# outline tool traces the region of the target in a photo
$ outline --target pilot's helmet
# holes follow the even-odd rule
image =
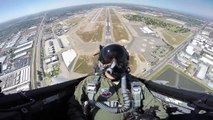
[[[127,72],[129,68],[128,66],[129,60],[129,55],[127,51],[124,46],[123,46],[116,44],[109,44],[109,45],[102,47],[101,45],[100,49],[99,60],[103,65],[109,64],[113,64],[111,63],[115,60],[116,61],[116,65],[115,69],[118,69],[115,71],[120,72]]]

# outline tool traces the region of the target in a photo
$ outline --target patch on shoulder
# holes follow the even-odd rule
[[[106,97],[104,98],[109,98],[112,94],[109,90],[109,88],[101,88],[101,92],[100,90],[101,94],[101,96]]]

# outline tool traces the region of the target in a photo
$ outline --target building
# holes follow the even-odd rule
[[[30,42],[26,42],[22,44],[17,46],[16,48],[20,48],[31,44],[34,42],[32,41],[28,41]]]
[[[60,38],[57,39],[58,42],[60,47],[63,48],[64,48],[64,46]]]
[[[203,64],[199,64],[200,69],[199,70],[196,76],[198,78],[202,80],[206,78],[206,75],[208,68],[209,67]]]
[[[3,66],[1,61],[0,64],[0,75],[3,71]]]
[[[149,34],[153,34],[154,33],[151,29],[146,26],[142,28],[140,26],[140,30],[144,32],[145,33]]]
[[[201,61],[207,64],[212,65],[213,65],[213,61],[204,56],[203,55],[200,59],[200,61]]]
[[[0,78],[2,81],[1,85],[0,87],[2,88],[2,92],[6,94],[15,93],[22,90],[29,90],[30,88],[30,66],[27,66],[23,68],[17,70],[4,75],[0,77]]]
[[[21,36],[21,32],[19,32],[11,38],[11,40],[6,43],[6,47],[4,48],[9,48],[14,46],[17,41],[20,37]]]
[[[48,51],[50,55],[55,53],[55,48],[53,42],[54,41],[48,41],[49,44]]]
[[[77,56],[76,52],[72,49],[68,50],[62,53],[62,57],[67,68],[69,67],[69,66],[73,61],[76,57]]]
[[[0,49],[4,47],[5,43],[6,42],[4,42],[0,44]]]
[[[193,55],[194,53],[195,52],[193,47],[189,45],[186,47],[186,51],[185,49],[186,53],[188,53],[189,55]]]
[[[1,56],[0,58],[0,62],[3,64],[4,63],[7,56]]]
[[[20,52],[25,51],[28,49],[32,48],[33,44],[32,43],[30,44],[25,46],[17,49],[14,51],[14,54],[16,54]]]
[[[15,60],[16,59],[24,56],[27,55],[27,52],[24,52],[16,54],[13,58]]]
[[[45,63],[48,64],[52,63],[53,62],[57,62],[58,60],[58,56],[55,55],[49,58],[45,59]]]

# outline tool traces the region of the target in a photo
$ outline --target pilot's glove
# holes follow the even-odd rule
[[[156,110],[158,110],[158,107],[154,106],[156,107],[152,107],[144,112],[141,116],[141,120],[159,120],[159,119],[156,115]]]
[[[140,120],[161,120],[159,118],[153,115],[149,114],[143,114],[140,116]]]
[[[130,114],[124,119],[127,120],[159,120],[159,118],[151,114],[146,114],[148,113],[143,114],[135,112],[134,112]]]

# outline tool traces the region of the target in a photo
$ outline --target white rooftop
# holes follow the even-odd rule
[[[154,32],[149,28],[146,26],[142,28],[140,28],[142,32],[143,31],[145,33],[146,33],[150,34]]]
[[[194,52],[194,48],[192,46],[188,45],[186,49],[186,51],[189,55],[193,55]]]
[[[28,45],[15,50],[14,53],[15,54],[26,50],[32,47],[33,44],[32,43]]]
[[[2,92],[11,93],[13,93],[17,88],[20,89],[19,87],[24,86],[22,85],[29,84],[30,82],[30,66],[26,66],[26,67],[19,69],[15,71],[9,73],[2,76],[0,76],[0,78],[2,81],[1,86],[2,84],[1,88],[2,86]],[[24,88],[26,88],[25,86]]]
[[[0,62],[3,63],[4,63],[4,62],[6,58],[6,56],[2,56],[1,58],[0,56]]]
[[[197,75],[198,78],[201,79],[205,79],[205,78],[208,68],[209,67],[203,64],[201,64],[199,65],[200,69]]]
[[[68,50],[62,53],[62,57],[66,66],[68,67],[75,58],[77,56],[76,52],[72,49]]]
[[[33,43],[33,41],[28,41],[30,42],[27,42],[17,46],[16,48],[19,48]]]
[[[200,60],[204,62],[205,63],[212,65],[213,65],[213,61],[203,56],[202,56]]]
[[[20,53],[16,55],[15,56],[13,59],[16,59],[24,56],[28,54],[27,53],[26,51],[21,53]]]

